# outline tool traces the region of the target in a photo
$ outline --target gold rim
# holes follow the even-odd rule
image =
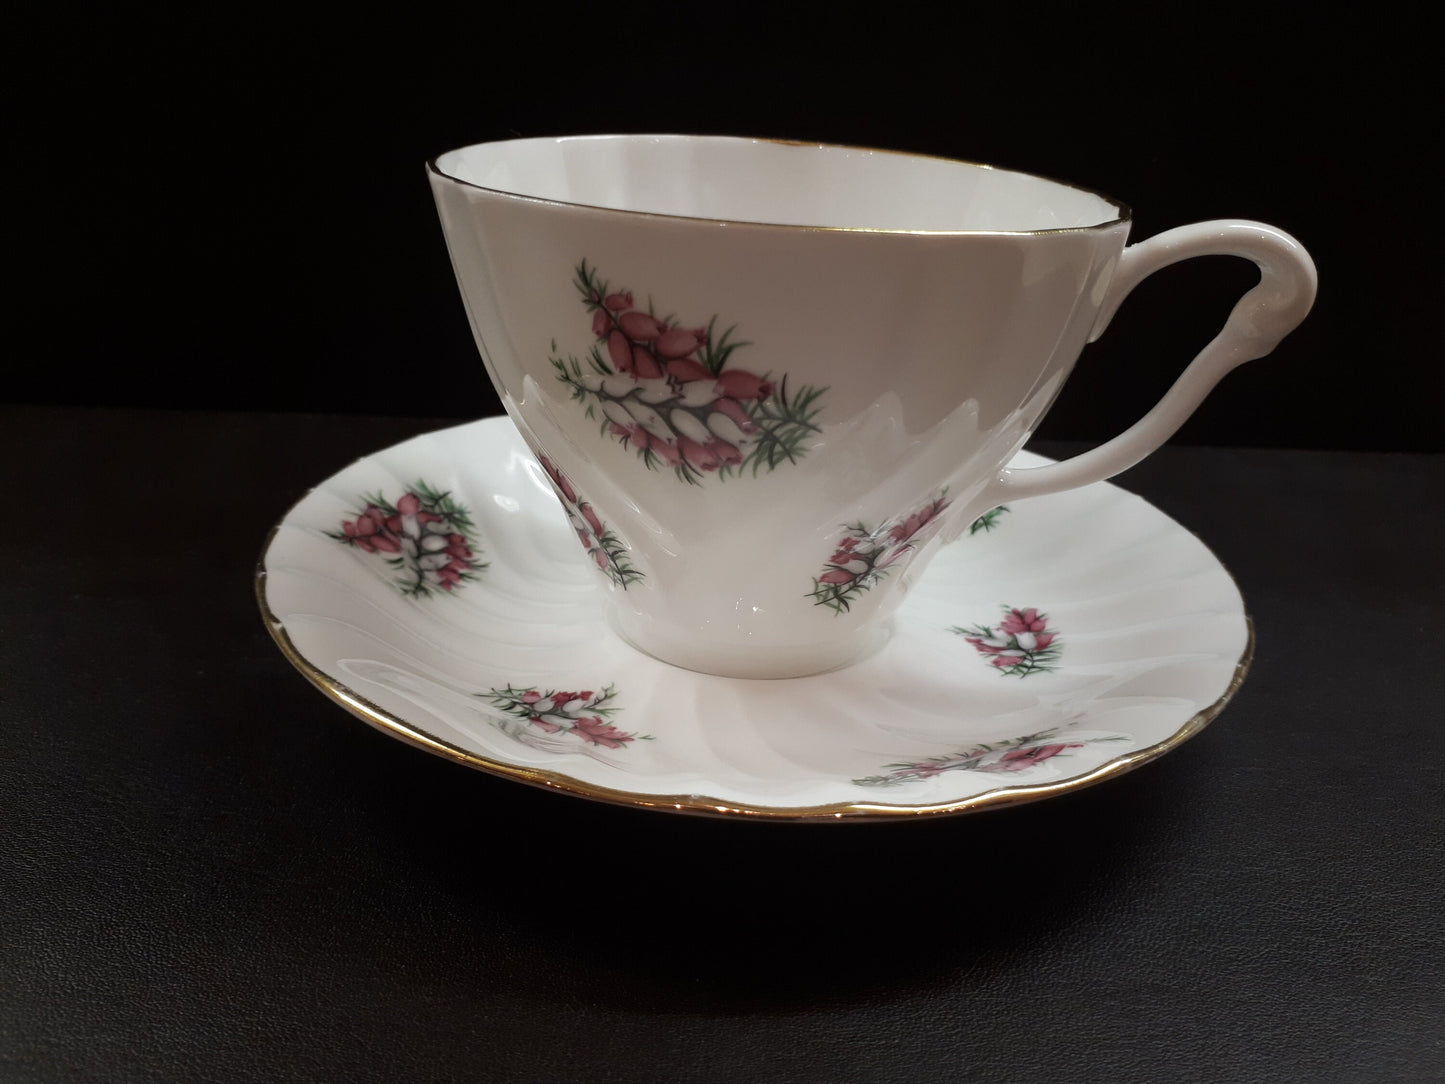
[[[779,138],[734,136],[690,136],[656,133],[615,133],[579,136],[539,137],[497,141],[454,148],[427,161],[428,172],[451,183],[506,198],[552,206],[650,219],[710,223],[794,231],[929,236],[1039,236],[1100,231],[1128,224],[1132,219],[1132,211],[1125,203],[1101,191],[1039,174],[944,156],[857,145],[814,142]],[[555,142],[563,140],[638,138],[645,139],[677,139],[688,138],[718,142],[763,143],[804,148],[852,151],[934,161],[1026,177],[1099,198],[1115,208],[1117,216],[1107,221],[1086,226],[1026,230],[926,230],[861,227],[800,225],[745,219],[721,219],[619,208],[548,198],[481,185],[446,172],[438,164],[440,157],[475,147],[511,142],[527,142],[550,138]]]
[[[314,666],[296,647],[266,599],[266,557],[281,524],[269,531],[255,574],[254,588],[265,625],[286,658],[323,694],[369,725],[426,751],[483,771],[548,790],[617,805],[710,817],[819,822],[913,819],[978,811],[1038,800],[1077,790],[1120,775],[1168,753],[1204,729],[1224,709],[1245,680],[1255,653],[1254,621],[1246,614],[1247,643],[1223,695],[1189,719],[1173,734],[1155,745],[1116,757],[1083,776],[1045,785],[1008,787],[953,802],[919,806],[903,806],[861,802],[802,807],[739,805],[705,795],[660,795],[640,794],[584,782],[559,772],[529,768],[488,759],[443,740],[395,716]]]

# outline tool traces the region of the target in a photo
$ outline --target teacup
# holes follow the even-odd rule
[[[999,505],[1092,483],[1132,466],[1164,442],[1230,368],[1266,354],[1307,315],[1317,287],[1314,265],[1296,240],[1269,225],[1228,219],[1181,227],[1126,248],[1130,212],[1118,201],[1078,187],[982,165],[856,148],[719,137],[604,136],[510,140],[454,150],[430,162],[430,181],[477,345],[504,406],[545,469],[597,574],[608,584],[613,628],[636,648],[686,669],[738,677],[790,677],[828,671],[864,657],[887,638],[890,617],[935,551]],[[1242,256],[1258,264],[1262,278],[1151,413],[1119,437],[1061,464],[1022,470],[1007,467],[1060,390],[1086,342],[1099,335],[1132,287],[1161,266],[1206,253]]]

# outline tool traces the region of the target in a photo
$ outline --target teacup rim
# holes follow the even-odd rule
[[[1128,204],[1100,190],[1038,173],[943,155],[856,144],[791,139],[780,137],[651,132],[615,132],[530,136],[499,140],[488,140],[456,146],[426,160],[427,172],[454,184],[509,199],[545,205],[642,219],[715,224],[773,230],[939,237],[995,236],[1020,237],[1100,232],[1132,224],[1133,212]],[[686,139],[722,142],[765,143],[821,149],[860,152],[942,162],[1028,178],[1093,196],[1116,208],[1115,217],[1096,224],[1025,230],[972,229],[942,230],[798,224],[743,218],[732,219],[620,208],[534,195],[479,184],[446,172],[438,163],[443,157],[476,147],[546,140],[554,141],[637,139]]]

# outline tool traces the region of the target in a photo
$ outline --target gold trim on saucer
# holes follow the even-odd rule
[[[803,807],[744,806],[701,794],[665,795],[640,794],[584,782],[558,772],[529,768],[488,759],[436,737],[400,719],[317,668],[301,654],[266,599],[266,557],[280,527],[279,523],[267,536],[255,573],[254,589],[266,627],[286,658],[323,694],[366,723],[423,750],[486,772],[549,790],[619,805],[702,816],[766,820],[811,822],[896,820],[971,812],[1032,801],[1073,791],[1128,772],[1169,752],[1191,738],[1217,717],[1242,685],[1253,659],[1255,640],[1253,621],[1246,614],[1247,642],[1226,690],[1216,701],[1192,717],[1166,739],[1147,748],[1120,755],[1083,776],[1044,785],[1005,787],[949,803],[909,806],[862,802]]]

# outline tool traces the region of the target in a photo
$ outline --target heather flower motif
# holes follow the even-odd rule
[[[1003,619],[996,626],[953,627],[950,631],[962,636],[993,666],[1004,673],[1022,677],[1054,669],[1061,653],[1057,630],[1049,630],[1047,616],[1032,607],[1023,610],[1005,607]]]
[[[883,774],[854,779],[853,783],[860,786],[893,786],[925,780],[948,772],[967,771],[995,774],[1022,772],[1090,744],[1130,740],[1126,735],[1105,735],[1073,740],[1057,740],[1058,727],[1040,732],[990,744],[980,743],[958,752],[917,761],[892,763],[884,766],[890,770]]]
[[[886,576],[892,566],[911,554],[936,532],[941,514],[950,504],[942,493],[905,517],[888,521],[873,530],[860,523],[844,527],[844,534],[835,545],[835,549],[814,581],[814,588],[808,595],[815,604],[830,607],[836,615],[847,612],[858,595],[870,589]]]
[[[419,479],[392,505],[379,493],[362,499],[367,503],[354,519],[343,519],[340,532],[326,532],[328,537],[367,553],[380,555],[397,574],[394,582],[405,594],[422,599],[437,591],[452,592],[457,586],[476,580],[478,573],[488,566],[477,559],[475,532],[469,511],[446,491],[439,491]]]
[[[502,713],[504,730],[517,735],[531,728],[549,735],[569,734],[577,738],[582,745],[611,749],[620,749],[639,738],[650,741],[650,736],[624,732],[607,720],[618,710],[612,702],[615,698],[615,688],[610,683],[600,691],[540,690],[535,687],[515,688],[510,685],[477,695]]]
[[[634,451],[649,469],[672,469],[681,480],[698,485],[709,472],[723,478],[749,470],[753,475],[803,457],[807,439],[819,431],[817,402],[825,390],[807,386],[790,393],[786,379],[728,367],[734,351],[749,344],[733,340],[733,327],[717,334],[715,317],[705,326],[685,327],[675,319],[639,309],[631,290],[613,290],[584,259],[578,266],[574,283],[590,316],[593,343],[585,360],[559,356],[555,340],[550,361],[576,401],[586,404],[586,416],[599,422],[601,431]]]
[[[602,522],[590,503],[580,498],[570,482],[546,456],[538,456],[539,462],[551,482],[568,516],[573,531],[596,566],[611,582],[624,589],[645,575],[631,565],[627,546]]]

